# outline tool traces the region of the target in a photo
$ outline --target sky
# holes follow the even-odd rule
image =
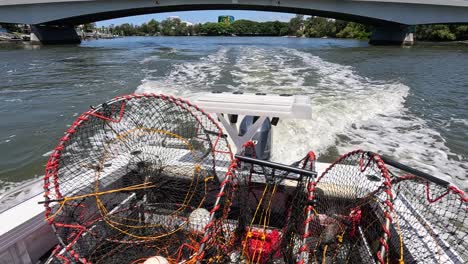
[[[178,16],[183,21],[194,23],[217,22],[218,16],[223,15],[232,15],[237,20],[242,19],[246,19],[260,22],[269,21],[274,21],[276,20],[285,22],[290,20],[295,15],[293,14],[272,12],[254,11],[226,10],[211,10],[207,11],[193,11],[173,12],[153,14],[126,17],[108,20],[97,22],[97,26],[119,25],[125,23],[130,23],[139,25],[153,19],[160,21],[172,16]]]

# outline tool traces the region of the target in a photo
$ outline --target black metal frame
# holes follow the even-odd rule
[[[379,155],[385,164],[401,170],[405,171],[414,175],[422,178],[439,185],[446,187],[452,183],[437,177],[413,168],[409,166],[396,161],[385,156],[382,156],[374,152],[368,151],[369,156],[375,155]],[[243,162],[269,167],[297,174],[311,177],[315,178],[318,174],[314,171],[310,171],[278,163],[254,158],[240,155],[235,155],[235,158]],[[300,178],[288,176],[287,179],[297,180]]]
[[[429,174],[413,168],[384,156],[382,156],[376,153],[370,151],[369,150],[368,155],[379,155],[382,160],[385,164],[410,173],[414,175],[425,179],[429,181],[442,186],[445,187],[449,186],[451,183],[435,176]]]
[[[314,178],[318,175],[315,171],[306,170],[286,165],[279,163],[263,160],[258,159],[250,157],[239,155],[235,155],[236,156],[234,157],[240,161],[244,162],[261,166],[264,166],[279,170],[288,172],[300,175],[299,177],[287,176],[283,178],[293,180],[299,180],[303,177],[300,176],[306,176]]]

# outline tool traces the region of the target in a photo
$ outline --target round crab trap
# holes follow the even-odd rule
[[[306,187],[316,174],[313,170],[314,154],[309,155],[302,160],[290,166],[256,159],[245,155],[253,155],[255,146],[252,142],[248,142],[242,154],[237,156],[221,185],[219,196],[221,201],[212,209],[213,220],[208,225],[199,257],[200,261],[210,263],[294,263],[303,241],[302,237],[303,225],[305,218],[304,210],[307,204],[307,196]]]
[[[230,147],[221,129],[211,117],[195,106],[186,101],[162,95],[146,94],[119,97],[90,110],[79,116],[60,141],[48,161],[44,181],[46,218],[55,230],[61,247],[55,251],[55,261],[61,262],[104,263],[139,263],[155,261],[165,261],[169,263],[181,263],[193,261],[199,250],[199,242],[209,218],[208,208],[212,208],[219,190],[220,175],[224,175],[232,158]]]
[[[301,248],[299,263],[368,263],[381,262],[388,250],[389,228],[391,224],[391,215],[393,211],[393,194],[389,175],[385,165],[377,155],[370,155],[366,152],[358,150],[348,153],[337,160],[315,181],[309,185],[309,205],[306,210],[308,216],[305,222],[305,230],[304,235],[305,247]]]
[[[300,250],[298,263],[455,263],[466,263],[468,259],[468,199],[463,191],[450,183],[371,152],[357,150],[344,155],[337,160],[314,181],[309,184],[309,205],[306,210],[307,216],[305,221],[304,246]]]

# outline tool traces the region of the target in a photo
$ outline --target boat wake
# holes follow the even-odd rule
[[[326,61],[318,56],[302,50],[283,48],[265,48],[240,46],[221,49],[196,61],[174,64],[169,74],[164,76],[149,73],[135,92],[153,92],[171,94],[188,98],[194,98],[202,92],[219,90],[224,91],[306,94],[311,98],[313,110],[312,120],[282,120],[275,131],[273,147],[273,160],[281,162],[291,162],[308,150],[313,149],[321,156],[321,160],[329,162],[340,153],[359,148],[374,151],[397,159],[444,179],[453,179],[466,189],[468,185],[468,180],[463,178],[467,169],[466,160],[452,152],[439,132],[429,126],[426,121],[414,115],[404,106],[410,91],[409,87],[397,80],[375,80],[362,76],[352,67]]]

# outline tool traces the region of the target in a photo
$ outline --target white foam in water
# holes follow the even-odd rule
[[[11,142],[14,137],[16,137],[16,135],[11,135],[5,138],[1,139],[0,140],[0,144],[7,143]]]
[[[468,119],[453,118],[452,116],[446,126],[450,127],[453,123],[460,124],[461,124],[468,128]],[[466,134],[467,136],[468,134],[468,130]]]
[[[306,68],[291,67],[294,63],[294,58],[283,54],[265,50],[256,48],[242,48],[239,53],[241,54],[236,63],[237,70],[232,71],[231,74],[235,77],[234,82],[239,85],[235,89],[246,90],[256,90],[254,91],[265,90],[271,93],[271,90],[288,90],[296,88],[300,89],[304,87],[304,76],[300,73]]]
[[[3,100],[6,102],[23,102],[23,100],[19,98],[12,98],[14,99],[9,99]]]
[[[143,64],[151,62],[156,61],[159,59],[159,56],[155,55],[156,56],[151,56],[144,59],[139,63],[142,64]]]
[[[220,78],[223,67],[231,67],[230,73],[234,83],[227,88],[250,92],[309,94],[312,102],[313,114],[312,120],[281,120],[279,125],[274,129],[273,160],[286,163],[292,162],[305,155],[310,149],[319,154],[335,146],[340,154],[359,148],[373,151],[393,157],[404,163],[414,166],[434,175],[448,179],[457,179],[457,183],[467,188],[468,182],[465,177],[468,166],[461,161],[454,160],[455,154],[450,151],[440,133],[429,127],[426,121],[413,115],[403,106],[411,88],[397,81],[385,81],[371,80],[356,73],[352,67],[329,62],[309,53],[293,49],[265,49],[257,47],[239,47],[228,49],[223,48],[211,55],[204,57],[198,61],[176,64],[168,76],[150,77],[145,79],[136,92],[150,92],[163,93],[190,98],[196,96],[199,92],[215,90],[213,86]],[[228,62],[227,51],[239,51],[234,63]]]
[[[156,78],[149,76],[142,81],[142,85],[139,86],[136,91],[138,93],[150,92],[165,93],[173,95],[186,97],[203,88],[207,89],[215,83],[220,78],[220,74],[224,64],[228,61],[226,55],[229,49],[223,48],[215,53],[202,58],[198,61],[192,62],[187,62],[179,64],[175,64],[168,76]]]
[[[54,151],[55,150],[51,150],[47,152],[42,155],[44,157],[49,157]]]

